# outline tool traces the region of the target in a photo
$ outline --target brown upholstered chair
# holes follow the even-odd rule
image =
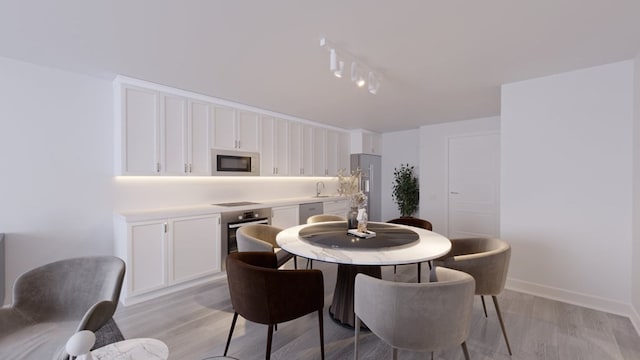
[[[356,316],[354,350],[356,360],[358,359],[358,342],[360,321],[364,322],[373,333],[393,347],[393,359],[397,359],[397,348],[418,351],[435,351],[461,345],[466,359],[470,359],[466,345],[470,329],[475,281],[469,274],[447,268],[434,268],[432,272],[432,282],[424,283],[404,283],[381,280],[362,274],[357,274],[355,284],[354,312]]]
[[[321,270],[277,270],[277,260],[275,254],[266,252],[238,252],[227,255],[226,266],[231,301],[234,309],[234,314],[224,353],[226,357],[238,315],[257,323],[268,325],[268,333],[265,359],[270,359],[272,338],[274,325],[295,319],[313,312],[317,311],[319,326],[321,356],[324,360],[323,318],[324,296],[323,276]]]
[[[498,302],[497,297],[503,290],[505,285],[510,260],[511,248],[509,244],[503,240],[494,238],[466,238],[462,239],[453,239],[451,251],[443,257],[434,261],[435,265],[442,266],[466,272],[474,277],[476,281],[476,287],[475,294],[481,296],[484,312],[486,318],[487,314],[484,298],[484,294],[492,296],[493,301],[509,354],[512,354]]]
[[[433,228],[431,223],[428,221],[423,219],[411,217],[400,217],[402,218],[397,218],[387,221],[389,223],[399,224],[416,227],[432,231]],[[417,282],[421,282],[421,263],[417,263]],[[397,267],[394,264],[394,275],[396,272]],[[428,265],[431,267],[431,264]]]
[[[279,268],[292,258],[294,259],[294,268],[297,269],[297,262],[294,255],[279,248],[276,239],[277,234],[283,230],[274,226],[262,224],[252,224],[254,225],[241,226],[236,233],[236,239],[239,252],[254,251],[263,251],[275,253],[277,258],[277,267]]]

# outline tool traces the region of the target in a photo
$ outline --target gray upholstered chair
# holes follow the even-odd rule
[[[318,223],[332,221],[346,221],[346,218],[338,215],[326,214],[320,214],[318,215],[314,215],[309,217],[306,222],[308,224]]]
[[[397,359],[397,349],[431,352],[461,345],[466,360],[470,359],[466,344],[470,329],[475,281],[471,276],[462,272],[444,268],[434,268],[431,272],[431,283],[406,283],[387,281],[360,274],[356,275],[355,286],[354,310],[356,317],[354,347],[354,358],[358,360],[358,341],[361,322],[365,324],[371,331],[384,341],[392,346],[393,360]]]
[[[412,217],[401,217],[386,221],[389,223],[399,224],[416,227],[432,231],[433,228],[431,223],[428,221],[423,219]],[[421,282],[421,263],[417,263],[417,282]],[[396,272],[398,266],[394,265],[394,275]],[[431,265],[429,262],[429,266],[431,269]]]
[[[346,218],[338,215],[326,214],[318,214],[320,215],[315,215],[308,217],[306,223],[308,224],[312,224],[333,221],[347,221]],[[313,261],[311,259],[307,259],[307,268],[312,268]]]
[[[276,241],[277,234],[283,230],[281,229],[270,225],[260,224],[241,226],[236,233],[236,239],[239,252],[258,251],[275,252],[276,254],[278,267],[282,266],[286,262],[293,258],[294,260],[294,268],[297,269],[297,262],[294,255],[279,248]]]
[[[497,297],[503,290],[505,285],[510,261],[511,248],[509,244],[503,240],[494,238],[466,238],[462,239],[453,239],[451,251],[445,256],[433,262],[437,265],[466,272],[474,277],[476,281],[476,289],[475,294],[481,296],[485,317],[487,316],[486,306],[484,299],[484,295],[491,295],[494,304],[509,354],[512,354],[499,305]]]
[[[116,309],[125,271],[125,264],[121,259],[111,256],[98,256],[67,259],[51,263],[31,270],[18,277],[13,288],[13,302],[11,306],[0,309],[0,359],[62,359],[68,358],[64,348],[68,339],[77,331],[88,330],[95,332],[111,319]]]

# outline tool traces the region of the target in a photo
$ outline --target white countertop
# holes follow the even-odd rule
[[[235,201],[249,201],[258,203],[244,206],[234,206],[230,207],[212,205],[216,203],[233,202],[231,201],[213,201],[210,203],[185,206],[123,211],[116,214],[128,222],[145,221],[173,217],[194,216],[221,213],[235,211],[242,211],[263,208],[270,208],[274,207],[319,202],[325,202],[339,200],[346,200],[346,197],[335,196],[317,197],[312,196],[282,199],[254,200],[256,199],[242,200],[232,200]]]

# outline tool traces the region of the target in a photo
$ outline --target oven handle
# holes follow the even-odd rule
[[[228,226],[229,229],[235,229],[239,228],[243,226],[255,224],[268,224],[269,220],[267,219],[260,219],[262,220],[249,221],[240,223],[230,224]]]

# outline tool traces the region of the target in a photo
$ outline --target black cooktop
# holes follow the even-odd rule
[[[243,206],[252,205],[258,205],[261,203],[245,201],[240,201],[242,202],[233,202],[223,203],[211,204],[216,206],[231,207]]]

